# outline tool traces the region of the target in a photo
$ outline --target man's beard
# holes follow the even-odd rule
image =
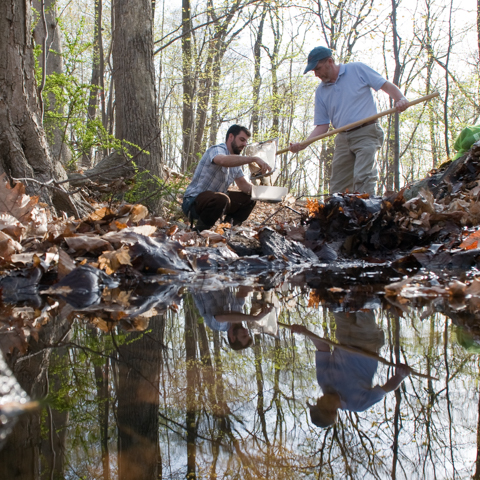
[[[241,148],[236,144],[235,139],[234,139],[231,144],[231,147],[234,154],[238,155],[242,152],[243,148],[242,146]]]

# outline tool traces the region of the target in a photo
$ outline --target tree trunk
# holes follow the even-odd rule
[[[394,134],[391,149],[393,156],[392,160],[394,176],[394,188],[396,192],[400,189],[400,178],[399,180],[400,172],[400,146],[399,123],[399,114],[395,113],[393,117],[393,130]],[[395,61],[395,66],[394,75],[392,81],[395,85],[399,85],[401,71],[400,58],[399,60],[400,51],[399,38],[397,32],[397,20],[396,16],[397,10],[397,0],[392,0],[392,12],[391,17],[393,41],[393,50]]]
[[[93,49],[91,85],[87,115],[88,126],[95,118],[97,113],[98,99],[100,100],[102,124],[105,129],[106,127],[105,92],[104,85],[104,68],[102,28],[102,0],[95,0],[95,19],[94,30]],[[90,168],[93,162],[92,155],[92,150],[90,147],[90,151],[82,153],[82,164],[83,168]]]
[[[158,315],[151,318],[149,332],[133,333],[129,334],[125,343],[119,347],[118,370],[117,410],[116,414],[118,431],[118,478],[122,480],[147,480],[161,478],[161,461],[158,430],[159,426],[159,387],[161,364],[161,350],[163,342],[163,316]]]
[[[261,64],[261,46],[263,42],[263,36],[264,24],[266,13],[266,5],[264,5],[260,21],[258,28],[253,51],[254,57],[254,70],[253,93],[253,107],[251,123],[252,121],[252,133],[257,139],[259,127],[260,91],[262,79],[260,70]]]
[[[147,172],[159,178],[163,176],[161,143],[156,112],[155,91],[155,75],[153,57],[153,34],[152,5],[150,0],[115,0],[113,3],[115,27],[113,35],[113,73],[115,89],[115,109],[116,137],[124,142],[124,146],[131,155],[136,155],[135,163],[140,173]],[[155,208],[155,202],[149,206]]]
[[[62,165],[51,156],[45,132],[42,125],[41,111],[37,95],[37,89],[34,72],[35,62],[33,53],[32,20],[32,1],[6,0],[0,3],[0,173],[5,172],[11,178],[29,178],[44,183],[52,179],[65,180],[67,176]],[[61,189],[48,189],[32,181],[24,181],[29,194],[40,195],[41,199],[55,208],[78,216],[85,212],[76,207],[74,199]]]
[[[57,15],[56,0],[46,0],[42,8],[40,0],[33,0],[33,8],[39,13],[41,18],[37,23],[34,30],[34,39],[36,44],[42,47],[42,52],[38,58],[38,68],[42,69],[42,79],[54,73],[62,74],[64,70],[62,39],[62,33],[57,20]],[[62,105],[57,105],[56,99],[54,93],[49,93],[48,98],[45,102],[45,107],[44,124],[52,156],[55,160],[60,162],[64,165],[68,164],[72,158],[72,154],[64,140],[66,134],[64,122],[57,120],[62,117],[64,109]],[[49,111],[54,115],[48,115]]]
[[[192,154],[193,124],[194,119],[193,106],[193,91],[194,89],[192,71],[192,64],[193,60],[192,51],[192,41],[191,28],[192,30],[190,0],[182,0],[182,58],[183,80],[183,101],[182,124],[183,147],[182,156],[182,172],[187,172],[193,165],[194,159]]]

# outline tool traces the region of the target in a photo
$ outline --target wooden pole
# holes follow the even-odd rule
[[[377,119],[384,116],[396,113],[396,108],[391,108],[391,109],[381,112],[358,121],[348,124],[344,126],[327,132],[321,135],[311,138],[300,143],[305,147],[319,140],[351,129],[359,126],[363,124]],[[434,92],[434,93],[421,97],[415,100],[409,102],[409,107],[432,99],[439,96],[439,92]],[[288,147],[283,149],[276,152],[277,155],[285,153],[290,151]]]
[[[321,341],[335,348],[338,348],[348,352],[364,356],[370,358],[374,359],[388,366],[396,367],[397,365],[372,352],[366,351],[360,348],[343,345],[321,337],[306,329],[308,331],[303,333],[311,338]],[[412,375],[424,378],[433,380],[438,381],[438,378],[427,375],[416,371],[410,368]],[[278,321],[278,325],[291,329],[292,326]]]

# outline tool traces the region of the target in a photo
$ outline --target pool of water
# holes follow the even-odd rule
[[[1,384],[4,408],[0,412],[0,479],[244,479],[403,478],[407,479],[480,478],[479,365],[474,323],[462,320],[462,307],[446,309],[427,302],[413,305],[388,300],[376,287],[361,290],[336,288],[319,290],[302,283],[281,283],[274,286],[225,286],[218,282],[209,284],[209,288],[165,286],[161,293],[151,293],[156,300],[134,315],[125,312],[134,301],[127,292],[111,293],[113,300],[103,309],[90,307],[80,311],[62,301],[38,307],[5,307],[0,344],[6,363],[0,363]]]

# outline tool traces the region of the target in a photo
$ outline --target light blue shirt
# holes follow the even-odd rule
[[[339,74],[335,83],[327,83],[321,82],[316,91],[315,99],[314,125],[332,124],[335,129],[376,114],[377,110],[371,89],[378,91],[387,80],[370,67],[360,62],[353,62],[346,64],[340,64]]]
[[[209,148],[202,157],[195,171],[191,182],[185,191],[184,198],[189,197],[195,197],[205,191],[209,191],[226,193],[229,187],[236,179],[245,176],[241,167],[222,167],[212,162],[216,155],[230,155],[227,145],[223,143]]]
[[[334,392],[339,394],[341,401],[341,409],[346,410],[360,412],[364,411],[378,402],[386,395],[386,391],[379,386],[372,386],[372,382],[376,371],[378,362],[371,358],[337,349],[335,349],[331,352],[316,351],[316,366],[317,380],[324,394]]]

